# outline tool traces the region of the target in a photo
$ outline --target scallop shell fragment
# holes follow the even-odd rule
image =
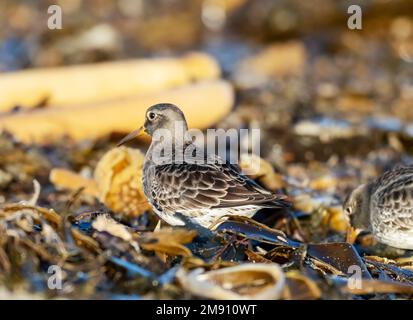
[[[235,299],[238,300],[260,300],[258,299],[273,300],[280,299],[285,285],[285,277],[281,268],[276,264],[252,263],[245,264],[206,272],[200,268],[187,272],[182,269],[177,272],[177,277],[183,288],[194,295],[207,298],[223,300]]]

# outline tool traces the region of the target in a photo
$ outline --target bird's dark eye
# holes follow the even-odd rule
[[[347,207],[345,210],[349,216],[350,215],[352,214],[352,208],[351,207]]]
[[[153,112],[149,112],[148,115],[148,119],[150,120],[154,120],[156,116],[157,115]]]

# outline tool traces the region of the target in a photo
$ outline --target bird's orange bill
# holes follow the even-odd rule
[[[138,129],[133,131],[123,138],[117,145],[117,147],[121,146],[126,143],[143,134],[144,133],[144,129],[145,128],[141,127]]]

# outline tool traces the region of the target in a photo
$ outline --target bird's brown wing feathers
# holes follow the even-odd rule
[[[375,193],[372,200],[379,209],[381,222],[386,225],[393,225],[394,229],[413,232],[413,210],[411,209],[413,205],[413,167],[399,167],[383,174],[375,183]]]
[[[374,184],[375,188],[376,189],[372,191],[380,190],[378,191],[380,192],[386,191],[384,189],[390,188],[391,189],[397,188],[398,186],[402,186],[408,184],[413,183],[412,177],[413,175],[413,166],[409,166],[407,167],[396,167],[395,169],[387,171],[383,174],[376,180]]]
[[[155,167],[155,180],[152,185],[152,191],[157,203],[160,207],[174,211],[183,211],[191,209],[219,208],[234,207],[248,205],[256,205],[264,207],[287,207],[289,204],[285,196],[274,194],[262,188],[252,180],[240,173],[238,167],[228,164],[166,164]]]

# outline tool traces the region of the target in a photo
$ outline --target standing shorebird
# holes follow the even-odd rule
[[[143,131],[152,136],[152,141],[146,155],[143,167],[143,187],[144,193],[154,212],[164,221],[173,226],[186,224],[178,216],[183,215],[203,226],[208,227],[221,217],[228,215],[238,215],[251,217],[259,210],[263,208],[286,208],[289,204],[285,196],[271,193],[241,173],[239,167],[224,161],[214,154],[209,154],[200,149],[191,141],[186,140],[187,124],[183,113],[176,105],[164,103],[152,106],[147,110],[145,122],[142,128],[131,133],[120,141],[119,146],[134,138]],[[162,130],[170,134],[171,139],[153,139],[157,131]],[[185,154],[189,150],[192,157],[179,157],[178,150],[183,150]],[[168,160],[158,163],[159,150],[164,150],[163,157]]]
[[[360,186],[352,192],[344,204],[344,208],[350,217],[351,222],[354,227],[372,232],[376,239],[381,242],[390,246],[402,249],[413,249],[413,167],[401,167],[387,172],[377,179],[369,183]]]

